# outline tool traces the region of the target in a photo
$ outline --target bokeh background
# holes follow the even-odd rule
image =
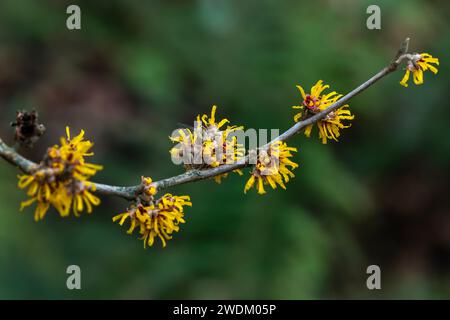
[[[232,175],[220,185],[207,181],[172,188],[171,193],[190,195],[195,206],[187,212],[187,222],[164,250],[159,245],[144,251],[141,241],[110,220],[129,205],[125,200],[103,197],[103,205],[91,215],[61,220],[53,210],[43,222],[33,223],[33,209],[18,213],[19,203],[27,196],[16,188],[16,169],[0,161],[0,298],[54,299],[58,298],[169,299],[227,299],[444,298],[450,298],[450,156],[448,87],[449,1],[277,1],[273,0],[119,1],[1,0],[0,11],[0,136],[11,145],[13,133],[9,125],[18,109],[37,109],[48,131],[34,149],[21,152],[37,162],[50,144],[57,143],[67,124],[75,130],[83,128],[96,144],[94,161],[106,167],[94,180],[110,184],[135,185],[143,174],[158,180],[184,171],[170,162],[168,135],[182,123],[191,124],[197,113],[207,113],[213,103],[219,105],[219,115],[248,128],[288,129],[295,111],[289,107],[300,103],[296,83],[309,87],[322,78],[340,92],[348,92],[388,63],[406,36],[412,37],[411,50],[430,52],[442,60],[438,76],[427,73],[424,86],[403,88],[398,83],[403,74],[395,72],[350,102],[356,117],[352,127],[344,131],[340,142],[326,145],[300,135],[290,142],[300,148],[296,160],[301,165],[286,192],[278,189],[260,197],[254,192],[242,194],[246,178]],[[66,30],[66,6],[78,3],[82,13],[82,31]],[[78,264],[82,271],[82,291],[66,290],[66,266]],[[382,290],[369,291],[366,287],[366,266],[378,264],[382,272]],[[382,30],[366,29],[366,7],[377,3],[382,9]]]

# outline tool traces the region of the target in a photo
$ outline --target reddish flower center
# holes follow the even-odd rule
[[[303,102],[303,105],[312,111],[316,112],[320,111],[319,107],[320,103],[320,97],[315,98],[317,97],[312,96],[309,94],[307,94]]]

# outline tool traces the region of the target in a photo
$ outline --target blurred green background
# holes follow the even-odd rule
[[[126,185],[138,184],[141,174],[161,179],[184,171],[170,162],[168,135],[181,123],[190,124],[198,113],[208,113],[212,104],[219,105],[218,115],[249,128],[288,129],[295,111],[289,107],[300,103],[296,83],[309,87],[321,78],[341,92],[348,92],[387,64],[406,35],[411,37],[411,50],[430,53],[442,59],[438,75],[425,74],[425,85],[405,88],[398,85],[403,73],[398,70],[350,102],[356,117],[352,127],[344,131],[339,143],[320,144],[319,140],[297,136],[289,143],[298,146],[296,177],[285,191],[278,189],[260,197],[253,191],[244,196],[243,187],[247,178],[232,175],[220,185],[207,181],[172,188],[170,192],[190,195],[194,205],[187,212],[187,222],[164,250],[158,245],[145,251],[136,236],[126,236],[125,229],[111,222],[111,217],[127,208],[127,201],[107,197],[93,215],[62,219],[52,210],[42,222],[34,223],[32,209],[19,213],[19,204],[27,195],[16,187],[16,169],[0,161],[0,299],[25,298],[201,299],[232,298],[240,299],[391,298],[450,298],[450,231],[449,168],[450,158],[448,86],[449,1],[281,1],[269,0],[247,1],[206,0],[192,1],[59,1],[1,0],[0,9],[0,137],[12,145],[12,127],[16,109],[37,109],[48,131],[33,150],[23,150],[23,154],[37,162],[50,144],[57,143],[67,124],[77,130],[83,128],[96,144],[94,162],[106,165],[94,180],[106,183]],[[78,3],[82,13],[82,30],[66,30],[66,6]],[[66,268],[73,263],[82,269],[82,290],[66,290]],[[382,291],[366,289],[366,267],[373,264],[381,266]],[[382,16],[382,30],[366,29],[366,7],[378,3]]]

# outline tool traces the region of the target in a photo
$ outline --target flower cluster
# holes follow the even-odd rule
[[[186,170],[214,168],[224,164],[234,163],[240,160],[244,155],[244,149],[242,145],[238,143],[237,137],[232,135],[232,133],[239,130],[243,130],[243,126],[223,126],[230,122],[227,118],[216,122],[215,114],[217,108],[214,104],[212,108],[210,118],[206,114],[197,116],[194,129],[180,129],[173,135],[169,137],[172,142],[177,143],[170,151],[173,161],[184,163]],[[226,173],[215,177],[215,181],[220,183],[222,178],[227,177]],[[242,175],[241,170],[235,170],[238,174]]]
[[[204,170],[239,162],[233,169],[254,164],[244,188],[244,194],[254,186],[258,194],[266,194],[266,185],[275,190],[278,186],[286,190],[286,183],[295,176],[292,171],[299,166],[292,159],[297,149],[286,144],[281,137],[255,151],[250,151],[247,155],[244,146],[238,142],[237,131],[243,130],[243,126],[229,125],[229,119],[216,120],[217,106],[213,105],[210,115],[198,115],[192,129],[188,128],[176,130],[169,138],[176,145],[169,150],[174,162],[184,164],[186,170]],[[26,189],[30,199],[21,203],[21,209],[36,203],[35,220],[43,219],[50,206],[54,207],[62,217],[69,216],[71,211],[77,216],[83,211],[92,212],[93,206],[100,205],[100,199],[93,194],[96,190],[96,185],[89,181],[103,166],[86,162],[86,158],[94,154],[90,151],[94,143],[84,139],[84,131],[72,138],[68,126],[66,130],[67,137],[62,137],[59,144],[48,149],[45,158],[32,173],[19,176],[18,188]],[[149,177],[142,177],[140,187],[132,188],[134,193],[125,197],[134,198],[132,206],[126,211],[111,218],[122,226],[128,219],[131,223],[126,233],[131,234],[137,229],[145,247],[153,245],[158,237],[164,247],[184,222],[184,207],[192,205],[189,195],[177,196],[167,193],[156,199],[157,189],[166,183],[156,183]],[[321,119],[311,119],[294,127],[284,138],[291,135],[306,124],[304,134],[310,138],[313,127],[317,125],[319,138],[324,145],[329,140],[337,141],[341,134],[340,130],[351,126],[348,121],[355,119],[348,104],[344,104],[343,95],[335,91],[325,92],[331,87],[319,80],[307,94],[301,85],[297,86],[302,98],[301,104],[292,108],[300,110],[294,117],[295,122],[303,121],[320,113]],[[402,55],[407,59],[406,72],[400,84],[407,87],[411,71],[415,85],[423,84],[423,73],[428,70],[436,74],[439,70],[433,65],[439,65],[439,60],[426,53]],[[16,123],[16,140],[32,144],[31,139],[43,134],[43,128],[37,122],[37,114],[19,113]],[[229,173],[222,173],[213,177],[218,184]],[[338,101],[342,102],[342,106],[335,108]],[[233,170],[242,175],[241,169]],[[333,111],[324,111],[332,106]],[[204,177],[212,176],[209,171]],[[395,67],[384,70],[393,71]]]
[[[286,143],[281,141],[277,141],[271,144],[270,144],[268,148],[260,150],[258,155],[257,162],[251,174],[251,175],[244,188],[244,194],[256,184],[256,189],[259,194],[265,194],[264,185],[270,185],[274,190],[278,185],[285,189],[286,189],[285,185],[291,178],[295,176],[291,170],[297,168],[298,164],[289,159],[294,155],[290,152],[297,152],[297,149],[292,147],[288,147]]]
[[[294,121],[298,122],[309,115],[313,115],[326,109],[340,99],[343,96],[334,91],[326,94],[322,93],[329,88],[329,85],[324,85],[322,80],[319,80],[311,89],[310,93],[306,94],[303,88],[299,84],[297,87],[299,90],[303,99],[302,104],[297,106],[293,106],[294,109],[300,109],[301,111],[294,116]],[[327,114],[325,118],[317,121],[317,125],[319,132],[319,137],[324,145],[326,144],[328,139],[339,140],[337,139],[340,135],[340,129],[347,128],[351,126],[343,124],[343,120],[353,120],[354,118],[347,106],[349,105],[344,105],[338,109]],[[313,126],[313,124],[307,125],[304,132],[307,137],[310,137]]]
[[[28,188],[27,193],[30,199],[21,203],[21,210],[37,201],[34,217],[36,221],[43,219],[51,204],[57,210],[62,217],[67,217],[72,209],[75,216],[79,216],[80,213],[86,209],[88,213],[92,213],[92,207],[100,204],[100,199],[93,194],[96,188],[89,180],[98,171],[102,169],[102,166],[85,162],[85,157],[94,155],[90,150],[93,145],[92,141],[84,140],[84,130],[77,136],[71,139],[70,130],[67,126],[66,130],[67,138],[62,137],[60,146],[56,145],[48,149],[45,158],[36,170],[31,174],[27,174],[19,176],[18,187],[22,189]]]
[[[420,85],[424,83],[423,76],[424,71],[429,70],[435,74],[439,71],[433,64],[439,65],[439,59],[433,57],[427,53],[422,53],[420,54],[414,54],[410,60],[408,60],[405,74],[403,78],[400,82],[401,86],[408,87],[408,81],[410,77],[410,73],[413,72],[413,80],[416,85]]]
[[[152,247],[157,236],[161,241],[164,248],[166,245],[166,240],[172,239],[172,234],[179,231],[179,223],[185,223],[184,216],[184,206],[192,206],[189,196],[175,196],[171,194],[166,194],[156,201],[152,201],[146,205],[140,204],[133,206],[125,212],[117,215],[112,218],[114,222],[118,221],[121,227],[127,219],[130,219],[130,226],[127,233],[131,235],[137,227],[144,243],[144,249],[147,245]]]

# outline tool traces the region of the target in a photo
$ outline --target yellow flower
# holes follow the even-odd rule
[[[303,88],[299,85],[297,87],[299,90],[303,99],[302,105],[292,107],[296,109],[302,110],[294,116],[294,121],[297,122],[302,119],[326,109],[340,99],[343,96],[334,91],[323,95],[324,90],[328,89],[330,85],[324,85],[322,80],[319,80],[311,89],[311,93],[306,94]],[[343,124],[343,120],[353,120],[354,118],[349,109],[347,104],[331,112],[324,118],[316,122],[319,130],[319,137],[324,145],[327,143],[327,139],[339,140],[337,139],[340,135],[340,129],[347,128],[351,126]],[[307,137],[310,137],[314,124],[311,124],[306,127],[304,132]]]
[[[288,147],[287,144],[281,141],[276,142],[271,144],[267,150],[260,150],[258,156],[257,163],[251,173],[251,175],[244,188],[244,194],[256,184],[256,189],[259,194],[265,194],[266,192],[264,186],[269,184],[274,190],[278,185],[285,189],[286,189],[285,185],[291,178],[295,176],[291,170],[297,168],[298,164],[289,159],[294,155],[290,152],[297,152],[297,149],[292,147]]]
[[[69,216],[71,209],[76,217],[85,209],[88,213],[92,213],[92,206],[96,206],[100,204],[100,199],[93,194],[96,185],[88,181],[97,171],[102,169],[102,166],[88,163],[85,162],[85,157],[94,155],[89,151],[93,145],[92,142],[84,140],[84,131],[81,131],[79,135],[71,139],[70,133],[70,129],[66,127],[67,138],[61,138],[61,146],[56,145],[48,149],[46,156],[36,171],[31,174],[19,176],[18,188],[23,189],[28,188],[27,195],[31,198],[21,203],[21,210],[37,201],[34,217],[36,221],[43,219],[47,211],[51,205],[57,209],[61,217]]]
[[[400,83],[403,87],[408,87],[408,81],[410,76],[410,72],[414,73],[413,74],[413,80],[416,85],[420,85],[423,84],[423,71],[429,70],[435,74],[439,71],[433,64],[439,65],[439,59],[433,57],[427,53],[422,53],[420,54],[414,54],[411,60],[408,60],[405,74]]]
[[[171,141],[178,144],[169,151],[173,159],[179,162],[183,162],[187,170],[214,168],[224,164],[234,163],[243,158],[245,151],[244,147],[237,142],[237,137],[231,135],[234,131],[243,130],[243,126],[230,126],[224,127],[229,121],[228,119],[216,120],[216,113],[217,107],[213,105],[210,116],[205,114],[197,116],[194,129],[192,130],[188,128],[178,130],[176,135],[169,137]],[[214,177],[216,182],[220,183],[222,178],[228,176],[226,174]],[[235,170],[236,173],[242,174],[241,170]]]
[[[113,222],[119,221],[121,227],[127,219],[130,219],[130,226],[127,233],[132,234],[137,227],[144,243],[144,249],[147,245],[152,247],[157,236],[161,241],[164,248],[166,245],[166,240],[172,239],[172,234],[179,231],[179,223],[185,223],[184,216],[184,206],[192,206],[189,196],[175,196],[171,194],[165,194],[163,197],[145,206],[141,204],[133,207],[125,212],[115,216],[112,218]]]
[[[48,180],[42,172],[38,172],[33,175],[24,175],[18,176],[19,181],[17,186],[21,189],[28,188],[27,194],[30,198],[29,200],[21,202],[21,211],[26,207],[32,204],[37,201],[37,205],[35,211],[34,217],[35,221],[43,219],[49,207],[51,199],[52,193],[54,191],[56,183],[54,181],[53,183]]]
[[[213,104],[210,116],[208,120],[208,115],[204,114],[201,116],[201,120],[206,128],[212,128],[219,129],[224,125],[230,121],[227,119],[223,119],[216,123],[215,112],[216,114],[217,106]],[[233,126],[231,127],[227,127],[230,128],[235,128],[238,126]],[[200,116],[199,115],[197,118],[198,122],[200,118]],[[240,127],[241,129],[244,127]]]

